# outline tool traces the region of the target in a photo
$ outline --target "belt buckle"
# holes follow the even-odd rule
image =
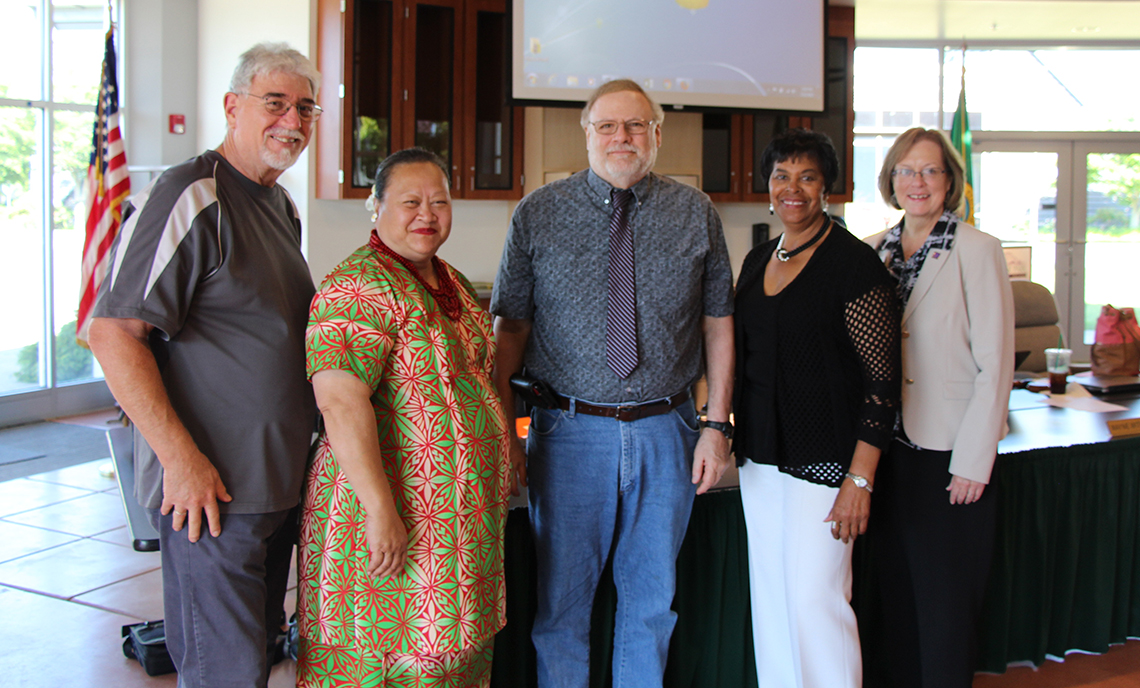
[[[635,404],[631,405],[618,405],[615,416],[619,420],[626,422],[637,420],[639,417],[638,413],[639,405]]]

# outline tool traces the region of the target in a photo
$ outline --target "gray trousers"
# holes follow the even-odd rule
[[[298,508],[265,514],[222,514],[222,534],[216,539],[206,531],[196,544],[188,541],[186,528],[176,533],[171,528],[172,515],[162,516],[158,510],[147,510],[160,538],[163,578],[166,643],[177,670],[179,688],[264,688],[267,684],[272,650],[284,619],[284,600],[293,548],[298,535]]]

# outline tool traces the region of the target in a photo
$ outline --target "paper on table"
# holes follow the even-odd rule
[[[1093,412],[1127,411],[1127,407],[1106,402],[1093,397],[1090,392],[1078,383],[1068,382],[1065,395],[1053,395],[1048,392],[1043,392],[1046,396],[1045,402],[1051,406]]]

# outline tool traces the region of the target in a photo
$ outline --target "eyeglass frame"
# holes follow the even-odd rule
[[[916,177],[921,177],[925,182],[943,175],[950,173],[946,168],[940,168],[931,166],[921,170],[913,170],[909,168],[895,168],[891,173],[891,178],[900,178],[906,180],[912,180]]]
[[[636,136],[648,134],[657,123],[656,120],[634,119],[621,121],[615,120],[609,120],[589,121],[588,124],[594,127],[596,133],[600,135],[607,136],[615,135],[623,128],[630,136]],[[632,122],[634,125],[643,123],[646,127],[645,131],[639,132],[634,132],[630,131],[629,126]],[[606,125],[612,123],[615,127],[614,131],[607,133],[600,130],[598,125]]]
[[[287,100],[283,97],[270,94],[259,95],[248,92],[238,92],[239,95],[244,95],[256,98],[261,99],[266,110],[270,115],[278,117],[283,117],[287,115],[291,109],[296,109],[300,120],[306,122],[316,122],[320,117],[324,109],[314,102],[310,103],[294,103]],[[286,104],[286,108],[281,113],[276,113],[271,110],[270,101],[279,101]],[[312,111],[311,117],[306,117],[302,114],[301,107],[309,107]]]

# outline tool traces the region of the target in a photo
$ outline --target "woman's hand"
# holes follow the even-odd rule
[[[386,577],[403,572],[408,546],[408,534],[399,514],[384,468],[384,459],[380,450],[375,414],[370,401],[372,389],[349,371],[331,369],[317,372],[312,378],[316,400],[324,418],[327,435],[337,462],[352,488],[364,512],[365,538],[369,553],[367,572],[371,576]]]
[[[850,480],[845,478],[841,486],[833,506],[824,521],[832,523],[831,531],[832,537],[846,544],[854,541],[856,537],[866,532],[870,511],[871,492],[857,486]]]
[[[946,489],[950,494],[949,499],[951,504],[970,504],[980,500],[987,484],[960,477],[955,475]]]
[[[406,529],[394,507],[390,509],[381,509],[375,514],[367,514],[365,518],[365,533],[370,555],[367,571],[370,576],[384,578],[402,573],[406,562],[408,538]]]
[[[871,494],[869,490],[859,487],[850,479],[845,477],[842,483],[834,504],[824,521],[832,523],[832,536],[846,544],[854,541],[856,537],[866,532],[869,518]],[[856,445],[850,466],[850,473],[865,477],[869,483],[873,482],[881,451],[863,440],[858,440]]]

